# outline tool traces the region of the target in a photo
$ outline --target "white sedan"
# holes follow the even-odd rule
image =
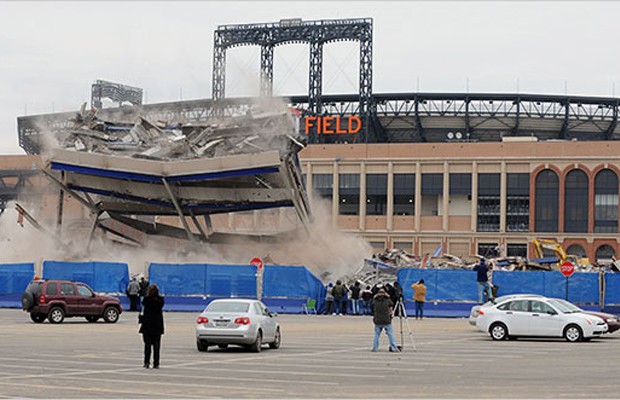
[[[260,352],[264,343],[268,343],[271,349],[279,349],[281,341],[281,335],[279,323],[274,318],[277,314],[271,313],[263,303],[257,300],[247,299],[217,299],[212,301],[198,317],[196,321],[196,338],[198,351],[206,352],[210,346],[217,346],[224,349],[230,344],[250,347],[253,352]]]
[[[542,298],[537,296],[509,299],[497,304],[481,307],[476,322],[476,326],[480,331],[489,333],[492,339],[497,340],[511,339],[518,337],[563,337],[570,342],[575,342],[583,340],[588,340],[593,337],[598,337],[607,331],[608,327],[604,320],[598,317],[582,313],[563,300],[550,298]]]

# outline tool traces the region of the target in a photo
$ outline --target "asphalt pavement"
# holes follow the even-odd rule
[[[620,332],[582,343],[536,339],[495,342],[469,325],[467,319],[407,319],[403,325],[403,353],[387,352],[387,339],[383,337],[379,353],[371,352],[373,326],[370,317],[285,315],[278,316],[282,329],[283,341],[280,349],[253,353],[241,348],[213,349],[203,354],[196,350],[194,335],[195,313],[165,313],[166,333],[162,339],[161,369],[142,369],[142,342],[135,313],[123,313],[118,324],[88,323],[82,318],[69,318],[59,325],[32,323],[27,314],[19,310],[0,309],[0,398],[287,398],[620,398],[618,379],[620,352]],[[394,319],[394,326],[399,344],[401,341],[399,319]]]

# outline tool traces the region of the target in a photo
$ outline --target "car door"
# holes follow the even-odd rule
[[[102,315],[102,300],[96,296],[94,292],[87,286],[83,284],[77,284],[79,308],[80,315]]]
[[[80,311],[80,305],[79,298],[76,288],[74,284],[69,282],[60,283],[60,294],[65,303],[66,311],[66,315],[79,315]]]
[[[508,331],[510,335],[529,335],[529,300],[513,300],[501,306],[505,314],[505,320],[507,325]]]
[[[531,311],[530,328],[529,328],[533,335],[538,336],[561,336],[561,319],[555,309],[545,302],[541,300],[531,300]]]
[[[265,339],[268,341],[272,341],[275,337],[276,327],[276,323],[274,319],[266,306],[262,302],[258,302],[263,318],[263,332],[265,332]]]

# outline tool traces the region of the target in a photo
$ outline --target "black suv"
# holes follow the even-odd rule
[[[51,323],[61,323],[65,317],[84,317],[90,322],[95,322],[102,318],[108,323],[116,323],[122,311],[120,301],[114,297],[98,295],[86,284],[78,282],[58,280],[34,280],[29,285],[22,296],[22,309],[30,314],[31,320],[39,324],[47,318]]]

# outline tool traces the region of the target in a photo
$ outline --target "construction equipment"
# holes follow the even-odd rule
[[[571,262],[577,266],[587,266],[591,264],[587,257],[582,257],[567,254],[563,247],[556,240],[550,239],[540,239],[534,238],[532,241],[536,257],[541,258],[548,257],[550,251],[558,260],[557,264],[560,265],[567,261]]]

